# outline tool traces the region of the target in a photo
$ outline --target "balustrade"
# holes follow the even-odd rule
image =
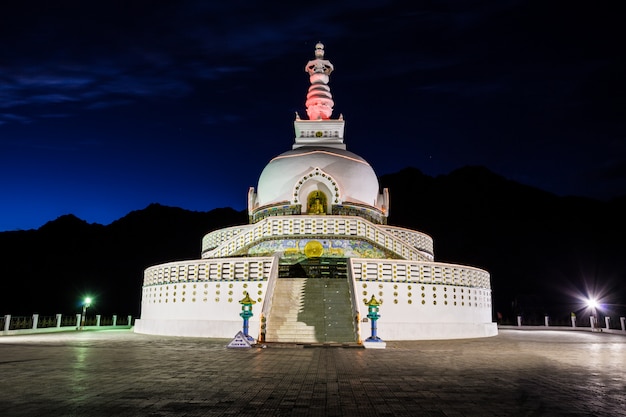
[[[0,335],[4,335],[30,333],[40,333],[60,331],[66,331],[72,328],[78,330],[80,327],[81,314],[66,316],[59,314],[55,316],[40,316],[38,313],[31,316],[18,316],[6,315],[0,318]],[[87,316],[85,320],[85,327],[89,327],[93,329],[104,328],[129,328],[132,324],[132,316],[118,318],[115,314],[113,317],[102,317],[100,314],[95,316]]]

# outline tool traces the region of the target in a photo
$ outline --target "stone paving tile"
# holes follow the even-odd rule
[[[494,338],[449,341],[388,342],[385,350],[327,347],[308,348],[283,346],[240,350],[225,348],[227,340],[139,335],[128,331],[73,332],[57,334],[10,336],[0,337],[0,416],[116,416],[426,416],[449,417],[498,416],[626,416],[626,336],[577,332],[504,330]]]

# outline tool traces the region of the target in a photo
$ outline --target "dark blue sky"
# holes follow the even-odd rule
[[[616,2],[474,1],[395,2],[391,1],[292,2],[206,1],[157,2],[143,1],[8,2],[0,10],[0,231],[35,228],[68,212],[90,222],[106,224],[154,202],[199,211],[228,206],[244,210],[248,187],[255,185],[266,162],[292,146],[294,112],[305,114],[304,102],[309,83],[303,66],[312,58],[316,41],[325,43],[326,57],[335,65],[330,84],[335,102],[334,116],[345,115],[347,148],[367,159],[380,176],[413,165],[429,175],[441,175],[466,165],[482,165],[510,179],[562,195],[578,195],[605,199],[626,194],[626,62],[623,43],[626,30]]]

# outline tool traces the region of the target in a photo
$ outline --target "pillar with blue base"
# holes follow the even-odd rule
[[[255,339],[248,334],[249,330],[249,319],[253,316],[252,309],[252,305],[256,303],[256,301],[252,300],[249,295],[248,292],[244,292],[245,296],[242,300],[238,301],[242,306],[242,311],[240,315],[243,319],[243,334],[246,339],[253,344],[256,342]]]
[[[377,332],[377,321],[380,317],[379,313],[378,315],[379,308],[382,303],[376,300],[373,294],[370,300],[366,305],[368,306],[368,312],[367,316],[371,321],[371,336],[366,339],[363,343],[365,348],[376,349],[382,349],[386,348],[386,344],[383,340],[378,337]]]

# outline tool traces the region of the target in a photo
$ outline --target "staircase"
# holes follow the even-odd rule
[[[272,306],[267,319],[266,342],[295,343],[356,343],[356,336],[350,294],[349,283],[347,279],[327,278],[278,278],[273,295]]]

